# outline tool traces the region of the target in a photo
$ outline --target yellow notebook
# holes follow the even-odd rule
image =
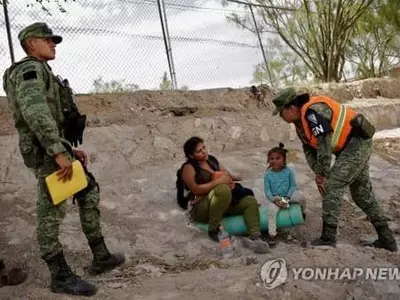
[[[82,164],[79,160],[75,160],[72,164],[73,174],[71,180],[66,182],[58,181],[58,177],[55,172],[45,178],[48,189],[54,205],[57,205],[66,200],[70,198],[76,193],[82,190],[87,187],[88,183]]]

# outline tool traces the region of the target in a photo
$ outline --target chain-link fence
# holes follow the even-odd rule
[[[245,14],[245,10],[238,5],[222,6],[220,0],[199,1],[195,0],[84,0],[66,3],[60,2],[67,12],[60,12],[57,4],[51,1],[46,5],[51,16],[38,5],[26,6],[36,1],[28,0],[9,1],[7,6],[15,61],[25,56],[17,40],[18,33],[22,28],[31,23],[41,21],[48,23],[54,32],[63,36],[63,42],[57,46],[57,59],[49,62],[55,73],[68,78],[77,93],[86,93],[109,90],[159,89],[171,87],[170,74],[176,75],[177,88],[202,89],[206,88],[229,87],[235,88],[251,84],[255,65],[263,61],[263,57],[256,34],[238,28],[234,23],[228,22],[226,16],[232,13]],[[6,32],[6,22],[4,16],[0,24],[0,69],[4,72],[11,62]],[[165,44],[170,41],[171,59],[169,64]],[[165,8],[165,16],[160,8],[160,2]],[[169,37],[163,35],[163,28],[169,33]],[[165,17],[164,23],[160,22]]]

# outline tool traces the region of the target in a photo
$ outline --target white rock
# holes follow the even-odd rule
[[[241,135],[241,127],[239,126],[233,126],[229,129],[229,133],[232,139],[236,139],[240,137]]]
[[[270,130],[266,127],[263,127],[260,134],[260,139],[265,142],[266,142],[270,141],[270,137],[268,131]]]

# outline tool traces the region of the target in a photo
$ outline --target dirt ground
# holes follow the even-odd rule
[[[387,138],[385,139],[381,139],[374,142],[374,150],[382,156],[393,164],[395,164],[399,165],[400,163],[399,159],[400,155],[400,139],[394,138]]]
[[[68,201],[68,212],[60,231],[60,238],[68,261],[77,273],[97,285],[99,290],[94,299],[205,299],[209,297],[216,299],[396,299],[400,293],[399,280],[362,280],[320,281],[296,280],[290,275],[284,284],[271,290],[265,288],[260,277],[260,268],[265,261],[276,258],[284,258],[288,267],[372,267],[379,266],[396,267],[400,265],[400,254],[360,246],[359,238],[375,236],[372,225],[367,221],[364,213],[353,203],[347,190],[342,202],[338,247],[334,249],[311,249],[308,242],[320,235],[322,202],[314,183],[314,177],[306,163],[298,141],[286,124],[272,118],[270,101],[272,92],[265,87],[260,87],[264,96],[257,100],[247,89],[237,90],[224,89],[200,92],[157,92],[143,91],[130,95],[81,95],[77,101],[89,119],[89,127],[86,131],[84,149],[89,153],[90,167],[101,186],[101,207],[103,231],[110,249],[124,252],[127,258],[125,265],[112,272],[94,277],[87,274],[83,268],[90,263],[91,255],[79,223],[78,207]],[[289,165],[295,169],[298,188],[307,195],[307,218],[304,224],[280,230],[280,242],[268,254],[258,255],[243,247],[241,237],[237,238],[235,258],[225,261],[220,258],[217,244],[209,240],[206,234],[188,222],[188,215],[175,204],[175,171],[183,161],[182,142],[194,133],[205,137],[207,145],[226,167],[244,178],[244,186],[252,187],[261,206],[267,204],[263,191],[263,178],[267,150],[282,140],[289,150]],[[0,253],[7,265],[22,264],[29,270],[29,278],[23,285],[0,288],[0,299],[79,299],[79,297],[57,296],[49,292],[49,273],[40,256],[35,234],[35,179],[23,165],[17,148],[18,142],[5,102],[0,107],[0,147],[2,155],[0,159]],[[399,177],[400,139],[379,139],[374,142],[374,152],[370,169],[374,190],[396,236],[400,233],[400,181]],[[339,88],[336,86],[325,88],[326,93],[347,94],[345,101],[363,97],[370,98],[384,96],[391,99],[400,98],[386,79],[380,81],[372,80]]]

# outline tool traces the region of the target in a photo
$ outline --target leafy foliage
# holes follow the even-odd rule
[[[334,81],[338,82],[343,78],[344,70],[349,61],[350,57],[355,61],[356,52],[351,51],[350,44],[358,39],[362,43],[360,22],[367,20],[366,13],[370,11],[374,0],[333,0],[329,1],[321,0],[254,0],[249,2],[257,6],[252,7],[258,12],[258,24],[261,33],[273,33],[279,36],[282,46],[278,47],[279,55],[267,52],[269,58],[271,73],[275,73],[272,77],[280,84],[289,84],[305,80],[311,80],[326,82]],[[228,19],[244,29],[254,32],[251,19],[248,14],[242,17],[237,14],[231,14]],[[264,67],[260,63],[256,68],[254,75],[255,82],[262,77]],[[376,31],[382,23],[373,25]],[[374,39],[373,43],[381,43],[381,40]],[[364,32],[371,32],[373,28],[367,28]],[[359,68],[356,72],[362,72]]]
[[[358,22],[356,28],[356,34],[353,39],[349,42],[349,47],[346,53],[346,59],[353,64],[355,70],[358,76],[362,78],[375,77],[383,76],[388,74],[392,68],[400,62],[400,49],[399,28],[391,10],[393,6],[386,1],[376,1],[370,9],[365,12]]]
[[[133,92],[139,90],[139,86],[136,84],[125,84],[124,81],[126,80],[116,81],[118,80],[104,81],[101,76],[99,77],[93,82],[94,88],[94,93],[128,93]]]
[[[48,4],[53,3],[55,3],[57,6],[60,12],[65,13],[66,11],[61,2],[67,3],[70,2],[74,2],[77,0],[61,0],[63,1],[57,0],[31,0],[27,5],[28,8],[35,6],[35,5],[39,5],[44,12],[49,15],[51,15],[51,13],[48,7]],[[3,2],[6,1],[7,5],[10,1],[11,0],[0,0],[0,4],[3,5]]]
[[[275,87],[281,87],[298,83],[304,83],[312,79],[312,74],[304,63],[298,59],[297,55],[278,38],[272,38],[268,40],[268,46],[266,52],[267,57],[269,57],[268,62],[268,66],[271,73],[273,83]],[[257,84],[263,84],[268,82],[268,73],[264,63],[256,65],[253,75],[253,82]]]

